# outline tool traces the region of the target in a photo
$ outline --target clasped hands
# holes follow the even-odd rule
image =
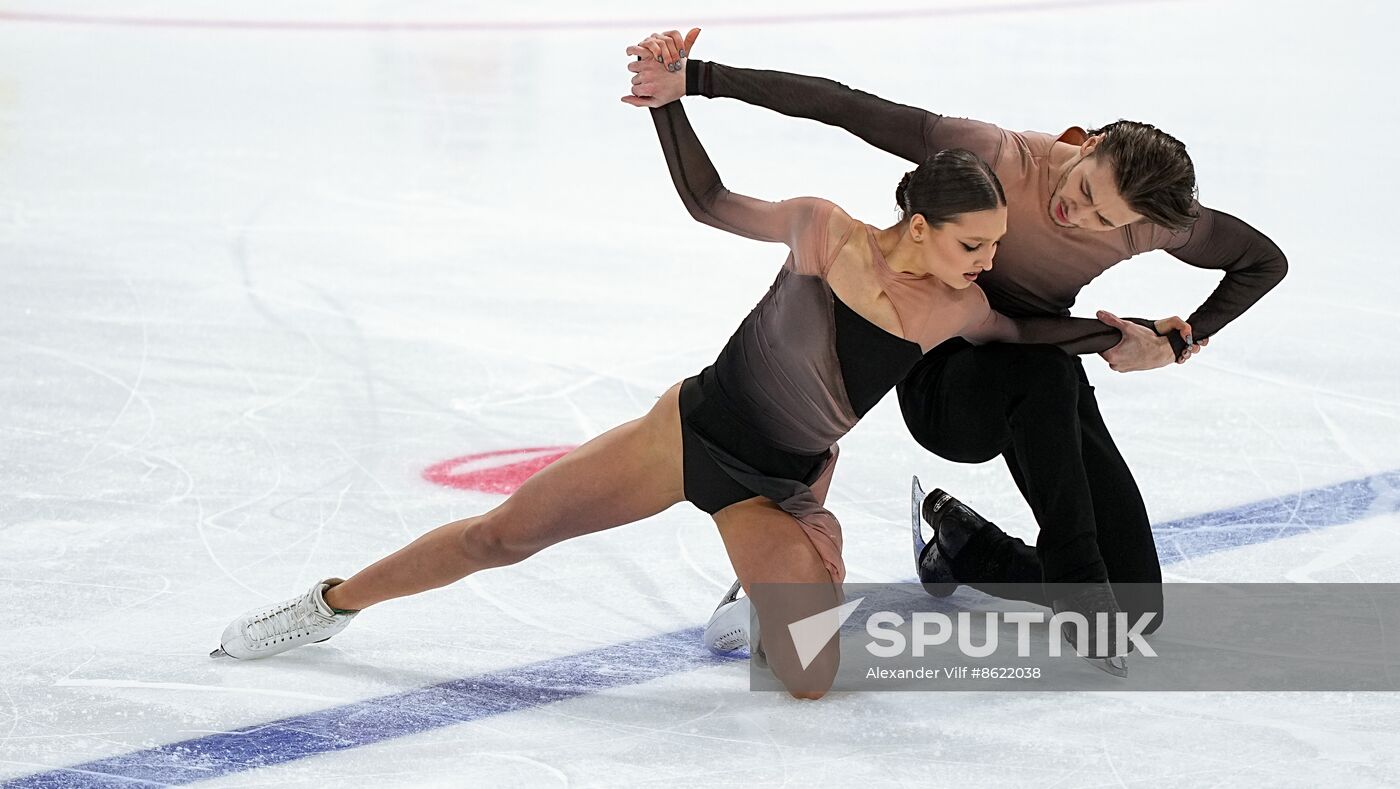
[[[636,45],[627,48],[626,53],[637,58],[628,64],[629,71],[633,72],[631,93],[620,100],[637,107],[661,107],[686,95],[685,63],[701,31],[696,27],[683,36],[676,30],[654,34]]]

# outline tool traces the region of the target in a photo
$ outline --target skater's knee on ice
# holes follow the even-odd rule
[[[759,621],[761,634],[758,644],[759,653],[773,675],[794,698],[817,699],[826,694],[834,684],[840,659],[841,590],[832,583],[817,582],[810,577],[800,582],[772,583],[750,583],[747,587],[750,601]],[[827,575],[829,569],[811,561],[809,545],[806,552],[799,555],[808,557],[807,573]],[[796,561],[789,563],[788,573],[797,573],[792,568]]]
[[[810,700],[817,700],[826,695],[834,684],[837,662],[829,660],[829,665],[822,663],[821,658],[806,670],[784,677],[779,677],[790,696],[795,699]]]
[[[770,667],[789,694],[795,699],[814,700],[822,698],[831,688],[834,683],[839,664],[839,639],[834,639],[804,667],[795,653],[775,662],[769,654]]]

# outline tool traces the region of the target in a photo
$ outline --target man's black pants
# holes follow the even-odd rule
[[[928,353],[897,388],[906,426],[921,445],[948,461],[979,464],[1001,454],[1041,528],[1035,549],[997,529],[983,529],[959,553],[952,567],[958,578],[992,593],[1047,604],[1039,584],[1099,581],[1136,584],[1117,591],[1120,607],[1131,615],[1149,611],[1162,612],[1160,565],[1142,496],[1127,465],[1110,436],[1080,360],[1052,346],[997,344],[976,346],[955,338]],[[1022,585],[1013,596],[996,587],[1006,583]]]

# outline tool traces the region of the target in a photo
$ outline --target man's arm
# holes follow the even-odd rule
[[[976,121],[947,117],[881,98],[828,79],[784,72],[738,68],[692,59],[684,60],[684,70],[672,70],[667,66],[668,52],[686,50],[675,30],[665,36],[653,36],[641,44],[657,55],[628,65],[633,74],[633,96],[623,99],[639,106],[659,107],[689,94],[709,98],[731,98],[794,117],[806,118],[846,130],[874,146],[918,165],[945,148],[966,148],[993,164],[1002,149],[1003,131],[996,126]],[[663,53],[661,45],[669,41],[670,48]],[[695,30],[688,43],[693,45]]]
[[[1131,371],[1155,369],[1173,361],[1184,362],[1206,345],[1217,331],[1243,313],[1283,279],[1287,271],[1287,262],[1282,252],[1268,237],[1231,215],[1197,205],[1198,218],[1190,229],[1175,234],[1150,224],[1136,231],[1147,234],[1136,239],[1135,248],[1140,252],[1163,249],[1184,262],[1199,268],[1222,270],[1226,273],[1219,286],[1189,318],[1186,331],[1159,331],[1156,338],[1140,330],[1122,325],[1117,318],[1102,312],[1099,318],[1124,330],[1124,343],[1102,354],[1115,371]]]
[[[731,98],[778,112],[787,116],[809,119],[843,129],[880,149],[917,164],[941,148],[929,149],[928,142],[941,117],[924,110],[892,102],[829,79],[775,71],[738,68],[692,59],[686,63],[685,76],[685,94],[713,98]]]
[[[1005,132],[993,124],[967,119],[950,117],[893,102],[829,79],[777,71],[738,68],[711,62],[690,60],[685,69],[687,95],[697,95],[709,98],[731,98],[790,116],[809,119],[840,128],[885,151],[917,164],[944,149],[959,148],[970,150],[990,164],[995,165],[1003,148]]]
[[[1169,254],[1197,268],[1224,270],[1224,276],[1220,284],[1188,319],[1197,343],[1213,335],[1252,306],[1283,279],[1289,266],[1283,252],[1266,236],[1238,218],[1216,210],[1200,207],[1200,215],[1191,229],[1173,236],[1162,246]]]

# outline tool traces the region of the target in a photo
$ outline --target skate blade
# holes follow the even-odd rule
[[[918,574],[918,562],[923,553],[926,543],[922,536],[922,505],[928,494],[922,489],[918,476],[913,476],[911,486],[912,533],[916,574]]]
[[[726,605],[736,600],[742,591],[742,582],[736,579],[727,592],[716,607],[715,610],[717,612]]]
[[[927,545],[922,536],[922,507],[928,495],[922,488],[918,477],[913,475],[911,486],[911,526],[916,578],[923,579],[923,573],[921,565]],[[941,582],[935,583],[923,582],[924,589],[929,595],[939,598],[949,597],[956,589],[958,584]]]
[[[222,646],[212,651],[209,656],[212,658],[223,658],[234,659],[233,657],[223,650]]]
[[[1123,678],[1127,678],[1127,670],[1126,659],[1123,655],[1105,658],[1084,657],[1088,662],[1103,671],[1115,677]]]

